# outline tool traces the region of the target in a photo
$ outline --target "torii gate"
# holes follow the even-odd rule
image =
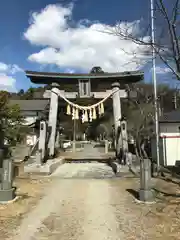
[[[85,98],[104,99],[107,97],[111,97],[113,102],[113,108],[114,122],[116,142],[116,154],[118,155],[121,150],[123,146],[127,145],[127,139],[123,144],[123,139],[122,134],[117,134],[120,128],[124,134],[127,130],[125,125],[121,128],[121,121],[122,117],[121,108],[121,98],[125,98],[129,97],[127,92],[123,89],[121,89],[121,85],[134,83],[142,80],[144,76],[143,72],[137,71],[132,72],[112,73],[106,73],[102,72],[86,74],[76,74],[62,73],[40,72],[26,71],[26,75],[33,83],[38,84],[49,84],[52,86],[51,90],[46,91],[44,95],[45,98],[50,98],[50,107],[49,116],[48,127],[51,128],[51,133],[48,141],[49,157],[53,157],[55,153],[55,148],[57,132],[58,99],[60,97],[67,99]],[[46,127],[44,124],[44,128],[41,126],[45,131],[41,134],[40,130],[40,135],[39,150],[45,151],[45,148],[43,149],[45,142],[46,131]],[[60,91],[61,85],[63,89],[63,85],[78,85],[78,91],[74,92],[67,92],[62,89]],[[106,91],[101,87],[106,86]]]

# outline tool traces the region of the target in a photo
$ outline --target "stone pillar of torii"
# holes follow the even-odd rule
[[[112,88],[111,90],[107,90],[103,92],[91,92],[91,96],[88,97],[92,97],[95,99],[102,99],[107,97],[105,96],[109,96],[112,98],[113,110],[114,119],[115,135],[115,140],[116,138],[115,144],[116,152],[117,156],[119,154],[121,150],[127,150],[128,146],[127,141],[127,127],[126,122],[122,120],[121,105],[121,99],[123,98],[127,98],[127,92],[124,90],[120,89],[120,84],[116,82],[112,84]],[[59,89],[57,85],[54,87],[53,85],[51,90],[46,90],[44,94],[44,98],[50,98],[50,106],[48,124],[48,128],[50,132],[50,134],[48,142],[48,154],[50,158],[54,156],[55,152],[56,139],[57,135],[57,123],[58,109],[58,105],[59,97],[63,96],[64,98],[69,99],[74,99],[80,94],[77,92],[66,92],[62,90]],[[39,142],[40,140],[39,146],[41,146],[41,151],[44,152],[42,145],[44,145],[44,139],[39,138]],[[41,132],[40,136],[46,136],[45,135],[45,134]],[[44,131],[43,128],[42,131]]]
[[[112,84],[112,89],[113,93],[112,97],[113,103],[113,111],[114,119],[115,137],[115,144],[116,152],[117,156],[119,156],[121,150],[126,151],[128,150],[127,133],[127,126],[126,121],[122,120],[121,102],[121,98],[126,98],[127,96],[127,92],[124,90],[120,90],[120,84],[117,82],[116,82]]]

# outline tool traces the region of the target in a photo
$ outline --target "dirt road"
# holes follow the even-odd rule
[[[113,178],[109,176],[113,174],[108,167],[100,163],[96,166],[94,163],[87,166],[83,164],[74,164],[70,165],[66,164],[57,170],[52,177],[52,182],[48,187],[44,196],[33,209],[33,210],[24,217],[19,228],[15,230],[12,240],[83,240],[92,240],[96,239],[101,240],[119,240],[138,239],[147,240],[161,239],[165,240],[170,239],[179,239],[175,237],[177,230],[174,234],[168,227],[172,227],[172,220],[170,223],[166,222],[166,228],[162,227],[165,219],[150,213],[158,211],[151,205],[146,205],[138,204],[134,201],[134,197],[130,194],[128,189],[134,189],[139,187],[138,180],[133,179]],[[102,172],[102,179],[93,179],[92,176]],[[66,172],[67,179],[63,179],[63,172]],[[85,178],[89,175],[91,171],[91,178]]]

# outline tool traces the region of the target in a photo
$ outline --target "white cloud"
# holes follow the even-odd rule
[[[7,72],[8,70],[8,65],[4,63],[0,62],[0,72]]]
[[[13,77],[1,74],[0,75],[0,90],[8,91],[11,92],[15,92],[16,90],[16,86],[15,88],[16,81]]]
[[[19,65],[14,64],[12,66],[11,64],[10,71],[10,72],[12,75],[18,73],[16,72],[21,72],[25,71],[18,66]]]
[[[12,75],[18,72],[22,72],[23,71],[18,65],[14,64],[6,64],[2,62],[0,62],[0,73],[5,73],[12,74]]]
[[[2,62],[0,62],[0,90],[3,90],[12,92],[16,91],[16,86],[15,88],[16,83],[16,79],[12,76],[18,72],[22,72],[23,71],[18,65],[14,64],[10,65],[9,63],[9,65]]]
[[[31,44],[44,47],[41,51],[30,55],[28,59],[41,64],[54,64],[60,67],[71,68],[81,68],[89,71],[94,66],[101,66],[104,71],[125,71],[136,70],[143,66],[150,57],[144,55],[147,50],[147,46],[139,46],[129,40],[123,40],[116,36],[104,33],[105,29],[112,30],[116,27],[114,26],[110,26],[96,22],[92,23],[88,20],[82,20],[77,23],[75,27],[71,27],[71,23],[73,6],[63,7],[60,5],[48,5],[46,8],[41,10],[41,12],[34,12],[31,17],[30,25],[24,34],[25,39],[29,41]],[[138,34],[140,30],[140,20],[129,23],[120,23],[121,28],[130,32],[133,31],[133,33]],[[144,36],[144,39],[149,40],[149,36]]]

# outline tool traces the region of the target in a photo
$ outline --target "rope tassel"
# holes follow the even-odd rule
[[[88,114],[87,110],[85,110],[84,117],[84,122],[88,122]]]
[[[70,101],[62,94],[60,94],[62,93],[58,90],[54,91],[51,91],[55,93],[63,99],[68,103],[67,109],[67,113],[68,115],[70,114],[71,116],[71,110],[70,105],[73,108],[83,109],[85,111],[95,108],[99,107],[99,104],[101,109],[101,114],[105,113],[104,112],[104,107],[103,103],[109,98],[112,96],[112,93],[111,93],[103,99],[100,102],[90,106],[89,107],[85,106],[81,106]]]
[[[68,105],[67,104],[66,114],[72,116],[72,119],[79,119],[79,111],[82,110],[83,110],[82,118],[82,122],[88,122],[88,120],[92,121],[92,119],[96,119],[97,118],[97,114],[96,110],[97,110],[99,115],[103,115],[104,113],[104,102],[113,95],[111,94],[113,93],[108,94],[108,96],[107,96],[99,102],[90,106],[81,106],[70,101],[62,94],[61,93],[58,89],[55,89],[55,90],[51,92],[53,92],[55,93],[63,99],[65,100]],[[88,116],[88,112],[89,114],[89,119]]]
[[[67,115],[71,115],[71,108],[69,104],[67,105],[67,109],[66,113]]]
[[[104,104],[102,102],[100,106],[101,110],[101,115],[104,114]]]
[[[72,120],[76,119],[75,118],[75,113],[76,115],[75,108],[73,108],[72,111]]]
[[[93,111],[92,118],[95,119],[96,119],[96,108],[94,106]]]
[[[91,123],[92,121],[92,109],[90,109],[89,112],[89,119]]]

